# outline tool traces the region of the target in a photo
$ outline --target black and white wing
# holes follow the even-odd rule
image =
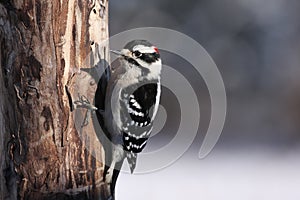
[[[123,119],[125,123],[123,123],[123,147],[126,153],[126,156],[132,173],[136,165],[136,154],[141,152],[144,148],[151,133],[153,120],[158,108],[160,93],[160,85],[157,81],[157,83],[151,83],[145,84],[139,87],[131,93],[125,93],[129,90],[124,89],[122,96],[126,97],[123,103],[124,112]]]

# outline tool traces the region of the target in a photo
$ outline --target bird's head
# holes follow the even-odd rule
[[[116,54],[120,56],[124,61],[126,63],[130,66],[141,68],[142,70],[154,73],[154,74],[159,73],[160,75],[161,67],[161,61],[159,52],[157,47],[156,47],[149,42],[145,40],[133,40],[125,45],[123,49],[119,51],[111,50],[111,52]]]

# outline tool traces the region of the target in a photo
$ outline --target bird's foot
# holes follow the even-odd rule
[[[83,95],[82,96],[78,95],[78,98],[79,100],[74,101],[75,110],[77,108],[83,108],[87,109],[87,113],[86,111],[85,117],[81,126],[82,127],[87,126],[89,122],[89,117],[91,114],[93,112],[97,110],[98,110],[98,108],[91,104],[87,97]]]
[[[78,95],[79,99],[79,100],[74,101],[75,108],[84,108],[89,110],[92,111],[98,110],[98,108],[91,104],[87,97],[83,95],[82,96]]]

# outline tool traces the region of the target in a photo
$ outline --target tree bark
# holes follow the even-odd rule
[[[67,1],[59,0],[10,0],[6,1],[0,0],[0,58],[1,62],[0,79],[0,200],[11,199],[106,199],[110,196],[108,186],[102,180],[102,174],[104,166],[104,151],[96,136],[92,123],[86,124],[79,129],[75,127],[73,103],[81,97],[86,97],[91,103],[98,83],[89,75],[79,69],[93,67],[99,60],[108,58],[108,47],[99,44],[108,38],[108,0],[71,0]],[[90,113],[86,110],[81,108],[82,118]]]

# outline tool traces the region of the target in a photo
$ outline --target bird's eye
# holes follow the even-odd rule
[[[138,57],[143,56],[141,55],[143,54],[138,51],[134,51],[133,54],[133,56]]]

